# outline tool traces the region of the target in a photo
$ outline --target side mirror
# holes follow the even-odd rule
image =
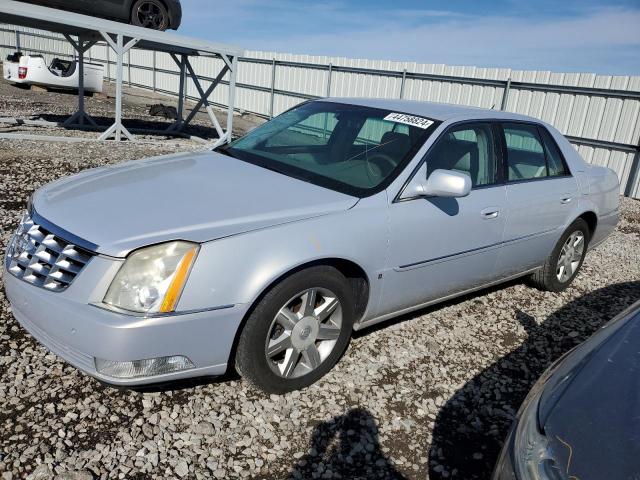
[[[423,164],[419,170],[406,187],[401,196],[402,199],[407,199],[421,197],[432,197],[455,198],[464,197],[470,194],[472,183],[470,176],[465,173],[450,170],[438,169],[432,172],[428,179],[426,179],[427,171],[426,164]]]
[[[472,187],[472,182],[469,174],[450,170],[438,169],[433,171],[427,180],[425,187],[425,196],[430,196],[450,198],[455,198],[468,196]]]

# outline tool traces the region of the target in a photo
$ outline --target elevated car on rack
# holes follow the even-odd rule
[[[156,30],[179,29],[182,17],[182,10],[180,0],[18,0],[27,3],[37,4],[48,7],[57,8],[74,12],[123,22]]]
[[[552,291],[567,289],[579,271],[587,252],[611,234],[618,220],[619,182],[614,171],[585,163],[568,141],[554,128],[538,120],[516,114],[433,103],[364,99],[332,99],[303,103],[215,152],[186,153],[91,170],[38,189],[6,253],[6,291],[18,321],[46,346],[82,370],[108,383],[135,385],[203,375],[220,375],[233,365],[250,381],[268,392],[283,392],[308,386],[329,371],[345,351],[353,331],[397,315],[517,277],[528,275],[535,286]]]

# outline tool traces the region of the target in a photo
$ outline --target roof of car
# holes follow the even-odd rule
[[[492,119],[519,120],[534,121],[540,124],[540,120],[523,115],[497,110],[450,104],[421,101],[366,98],[328,98],[324,101],[329,101],[350,104],[395,111],[403,113],[421,116],[436,120],[445,121],[453,119]]]

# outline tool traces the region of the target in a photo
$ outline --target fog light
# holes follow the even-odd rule
[[[170,356],[151,359],[120,362],[96,358],[94,359],[96,370],[100,373],[107,376],[124,379],[162,375],[166,374],[190,369],[195,367],[193,363],[186,357],[182,356]]]

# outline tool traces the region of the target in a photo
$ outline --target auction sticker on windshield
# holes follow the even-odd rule
[[[401,113],[391,113],[386,116],[384,120],[391,121],[417,127],[423,129],[427,129],[434,124],[434,121],[428,119],[423,117],[414,116]]]

